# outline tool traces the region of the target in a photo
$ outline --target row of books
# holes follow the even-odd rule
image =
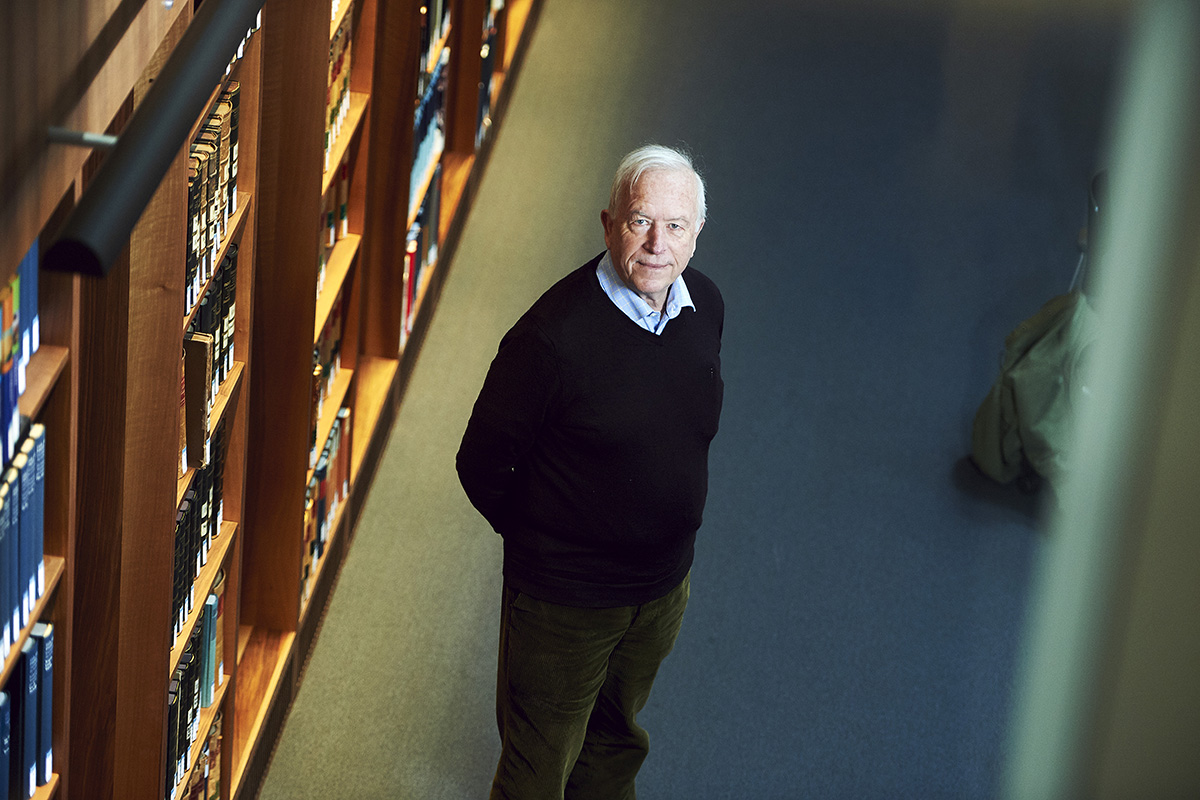
[[[230,59],[225,71],[226,79],[230,76],[237,63],[244,57],[244,50],[252,35],[261,28],[262,14],[261,8],[257,14],[254,23],[247,30]],[[199,0],[195,4],[199,6]]]
[[[427,80],[432,66],[437,63],[440,56],[439,50],[448,33],[450,25],[450,3],[445,0],[429,0],[421,4],[419,26],[419,51],[420,55],[419,68],[422,81]],[[418,94],[422,94],[425,87],[419,83]]]
[[[328,171],[330,167],[330,159],[334,143],[339,136],[350,105],[350,73],[352,60],[353,14],[352,9],[344,18],[331,40],[327,81],[324,148],[325,158],[323,170]]]
[[[40,347],[40,322],[38,310],[38,288],[39,246],[36,239],[23,258],[15,274],[8,284],[0,288],[0,464],[7,466],[15,454],[20,436],[19,396],[25,392],[26,372],[32,356]]]
[[[494,90],[495,72],[499,50],[499,31],[500,17],[504,7],[504,0],[493,0],[488,7],[484,22],[481,49],[481,75],[479,85],[479,94],[476,137],[475,147],[479,147],[486,137],[491,125],[491,103]]]
[[[0,800],[30,800],[39,788],[49,782],[53,771],[53,650],[54,626],[49,623],[38,622],[23,645],[13,673],[0,694]]]
[[[202,770],[198,760],[193,763],[191,750],[201,733],[200,727],[201,709],[212,707],[216,690],[223,681],[223,593],[224,580],[222,573],[206,601],[204,616],[189,641],[169,684],[167,703],[167,741],[166,800],[182,800],[178,789],[185,776],[191,774],[182,797],[190,799],[199,771],[201,779],[212,770],[211,731],[208,736],[210,753]],[[219,772],[216,785],[219,789]]]
[[[319,455],[317,436],[318,423],[322,416],[331,387],[339,375],[341,368],[341,346],[344,327],[345,297],[344,293],[339,293],[315,346],[313,354],[312,391],[310,410],[310,440],[309,469],[315,469]]]
[[[224,87],[190,148],[188,179],[188,243],[186,266],[185,316],[191,313],[201,296],[203,289],[217,268],[216,257],[227,233],[229,219],[237,210],[238,141],[240,95],[240,83],[231,80]]]
[[[418,308],[419,288],[427,270],[433,267],[438,257],[438,236],[440,217],[442,171],[440,162],[434,166],[433,175],[415,220],[407,235],[404,265],[400,344],[402,348],[413,328]]]
[[[19,644],[22,631],[32,620],[36,604],[45,591],[45,573],[43,557],[43,538],[46,466],[46,428],[40,422],[29,426],[28,434],[21,442],[16,456],[0,478],[0,608],[3,632],[0,648],[0,656],[6,659]]]
[[[222,716],[219,711],[202,747],[194,769],[191,773],[186,787],[176,794],[175,800],[221,800],[221,782],[220,759],[222,736]]]
[[[414,155],[410,183],[410,195],[409,208],[415,208],[420,202],[425,180],[440,159],[445,146],[445,98],[449,57],[449,47],[442,49],[438,62],[430,74],[428,86],[420,96],[414,116]]]
[[[210,461],[198,470],[177,512],[174,545],[173,597],[172,602],[173,636],[178,637],[183,631],[195,605],[195,582],[207,561],[213,544],[220,535],[223,518],[223,489],[225,454],[224,439],[225,425],[221,424],[213,434]]]
[[[301,577],[301,604],[306,603],[311,594],[318,564],[323,556],[332,525],[349,494],[352,426],[351,411],[348,407],[341,407],[330,433],[317,459],[313,474],[306,489]]]
[[[198,467],[208,461],[210,417],[216,398],[235,365],[235,338],[238,261],[238,245],[234,243],[227,248],[226,254],[184,335],[180,409],[181,456],[180,463],[180,477],[190,468]]]
[[[348,219],[349,163],[344,157],[338,168],[338,173],[334,186],[323,199],[319,228],[317,296],[319,297],[324,288],[326,269],[336,244],[349,234]]]

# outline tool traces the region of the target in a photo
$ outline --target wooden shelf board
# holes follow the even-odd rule
[[[26,390],[21,396],[19,402],[20,413],[35,420],[41,412],[42,407],[70,359],[69,348],[43,344],[31,358],[26,373]]]
[[[29,638],[33,625],[42,618],[60,582],[65,570],[65,559],[57,556],[45,555],[43,559],[45,575],[45,585],[43,595],[36,603],[30,618],[30,623],[24,626],[17,639],[12,651],[4,662],[3,671],[0,675],[0,686],[6,685],[15,667],[23,643]]]
[[[447,22],[445,34],[434,44],[431,53],[431,58],[428,59],[426,69],[427,74],[432,74],[436,68],[448,43],[453,26],[453,20]]]
[[[323,404],[322,413],[318,420],[316,441],[318,454],[324,445],[330,434],[338,412],[344,402],[354,375],[356,371],[346,368],[342,368],[337,377],[330,386],[328,394]],[[308,469],[305,486],[311,481],[314,473],[314,469]]]
[[[330,560],[329,556],[333,551],[334,542],[337,537],[345,511],[349,504],[348,500],[342,502],[330,525],[330,533],[324,547],[324,556],[316,561],[311,579],[311,585],[314,591],[310,592],[309,596],[302,598],[300,613],[299,628],[303,629],[306,624],[308,610],[311,605],[310,601],[325,569],[325,564]]]
[[[238,200],[238,210],[231,216],[227,226],[226,234],[222,241],[214,263],[219,266],[227,254],[230,244],[240,239],[248,213],[250,205],[253,200],[252,193],[237,192]],[[185,315],[182,330],[186,331],[199,310],[200,306],[199,300],[193,309]],[[214,273],[201,289],[198,297],[203,298],[210,288],[216,273]]]
[[[336,243],[326,266],[325,281],[317,301],[313,340],[314,344],[318,341],[341,291],[361,243],[361,236],[356,234],[348,234]]]
[[[244,362],[235,361],[232,369],[221,386],[210,414],[209,425],[210,435],[223,418],[232,395],[239,385],[245,368]],[[177,493],[176,508],[180,507],[198,468],[190,467],[177,481]]]
[[[426,293],[438,265],[436,261],[427,266],[422,272],[415,296],[413,312],[413,327],[415,328],[416,320],[420,317]]]
[[[412,201],[409,209],[406,230],[410,230],[415,222],[430,186],[437,166],[446,155],[445,150],[436,157],[432,159],[421,180],[420,188]],[[446,166],[443,166],[443,186],[444,186]]]
[[[502,67],[498,66],[493,72],[490,95],[490,107],[489,116],[498,105],[507,73]]]
[[[203,599],[207,597],[213,587],[217,574],[223,567],[233,539],[237,532],[237,522],[226,521],[221,524],[219,535],[212,544],[206,563],[194,582],[195,600],[192,612],[188,615],[183,631],[176,639],[171,651],[169,674],[174,674],[186,646],[199,622],[204,606]]]
[[[448,231],[456,215],[466,191],[466,187],[476,160],[474,153],[468,154],[446,153],[443,158],[442,187],[442,203],[439,216],[440,222],[439,243],[444,242]]]
[[[350,105],[339,136],[334,142],[328,159],[329,169],[323,172],[321,197],[328,193],[338,173],[338,168],[352,141],[360,129],[370,98],[369,94],[356,92],[350,92]]]
[[[339,28],[353,5],[353,0],[341,0],[338,11],[331,19],[329,39],[331,43],[336,35]]]
[[[362,461],[383,408],[390,394],[392,385],[399,366],[399,359],[363,356],[360,361],[353,422],[351,471],[352,481],[357,477]]]
[[[228,689],[230,681],[226,674],[220,686],[214,688],[214,697],[211,705],[200,709],[197,739],[190,746],[190,757],[189,762],[192,766],[185,773],[176,787],[176,798],[182,798],[192,772],[199,758],[218,711],[221,707]]]
[[[30,800],[49,800],[57,795],[60,779],[58,773],[52,773],[48,782],[43,785],[38,787]]]
[[[295,637],[295,631],[274,631],[244,626],[239,632],[239,659],[237,669],[237,688],[235,692],[233,754],[234,764],[231,796],[238,796],[245,769],[279,685],[293,648]]]
[[[505,51],[502,63],[506,71],[513,60],[524,36],[526,24],[533,5],[533,0],[508,0],[505,9],[506,18],[505,23],[506,29],[504,34],[505,42]]]

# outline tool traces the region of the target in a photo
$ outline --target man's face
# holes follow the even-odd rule
[[[697,219],[694,176],[684,170],[655,170],[643,172],[613,216],[606,209],[601,212],[605,241],[617,273],[628,287],[640,295],[656,310],[661,310],[673,281],[683,272],[694,253],[697,237],[704,223]]]

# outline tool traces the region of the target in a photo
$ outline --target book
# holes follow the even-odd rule
[[[22,363],[27,366],[30,359],[40,346],[39,284],[39,242],[35,239],[20,263],[18,271],[21,288],[21,308],[19,324],[20,328]]]
[[[37,641],[39,669],[38,684],[39,688],[37,732],[37,771],[36,782],[39,787],[48,783],[53,773],[53,655],[54,627],[52,623],[39,622],[34,625],[31,632],[31,638]]]
[[[43,423],[34,423],[22,444],[21,450],[28,458],[32,488],[31,493],[30,512],[32,516],[31,526],[33,533],[33,559],[36,584],[33,588],[33,601],[41,598],[45,591],[44,536],[44,517],[46,466],[46,429]]]
[[[19,665],[15,674],[21,687],[19,760],[15,765],[19,774],[19,784],[26,798],[31,798],[37,789],[38,739],[39,680],[41,673],[40,653],[37,641],[30,636],[22,645]]]
[[[16,330],[15,301],[12,283],[0,286],[0,458],[6,466],[14,455],[16,444],[14,433],[14,423],[19,412],[16,400],[17,376],[13,358]]]
[[[238,165],[238,136],[240,109],[240,84],[236,81],[229,81],[222,95],[222,99],[228,101],[230,105],[230,131],[229,138],[230,156],[229,199],[230,215],[237,212],[237,187]]]
[[[204,467],[207,448],[206,444],[209,431],[209,415],[213,405],[213,368],[214,336],[198,332],[186,335],[183,340],[184,353],[185,399],[184,407],[185,421],[185,445],[189,454],[188,467]]]
[[[15,538],[10,538],[8,485],[0,484],[0,614],[2,633],[0,637],[0,659],[7,659],[11,653],[19,634],[19,629],[14,630],[12,615],[9,610],[13,604],[13,590],[15,578],[11,573],[10,566],[15,560]]]
[[[208,762],[209,766],[208,789],[208,795],[204,800],[221,800],[222,796],[220,787],[221,779],[222,727],[222,714],[218,710],[208,735]]]
[[[211,596],[215,599],[213,626],[213,657],[211,662],[213,669],[211,679],[214,689],[223,685],[224,673],[225,577],[224,571],[220,570],[215,578]]]
[[[211,156],[210,148],[195,143],[190,147],[189,162],[195,171],[194,175],[196,202],[194,222],[195,228],[196,267],[189,286],[194,302],[198,301],[201,294],[201,288],[206,281],[211,264],[213,245],[211,238],[212,229],[209,217],[211,202],[209,198],[208,164]]]
[[[34,470],[29,461],[29,455],[20,451],[12,460],[13,469],[17,472],[15,486],[19,496],[18,525],[18,543],[19,579],[18,590],[21,596],[21,617],[22,627],[29,624],[37,595],[37,573],[40,556],[41,531],[34,529],[36,519],[33,508],[35,489]]]
[[[200,665],[200,705],[206,708],[212,705],[214,694],[214,673],[216,609],[217,599],[215,595],[211,594],[206,598],[201,620]]]
[[[209,229],[209,243],[210,249],[209,270],[204,276],[205,282],[210,278],[216,267],[215,258],[224,234],[224,203],[221,195],[220,164],[220,129],[210,118],[198,131],[192,149],[202,149],[209,155],[206,164],[205,178],[207,182],[205,189],[206,210]]]
[[[176,795],[176,787],[179,777],[178,765],[179,739],[178,735],[180,699],[178,670],[168,685],[167,702],[167,741],[165,790],[164,797],[168,800],[174,800]]]
[[[224,444],[225,440],[225,424],[223,419],[218,425],[211,437],[212,459],[213,464],[212,471],[213,499],[215,518],[212,524],[213,538],[219,535],[220,527],[224,519],[223,512],[223,480],[226,452]]]
[[[301,600],[302,605],[307,602],[312,590],[312,580],[315,573],[316,537],[316,483],[315,478],[310,480],[306,487],[302,544],[302,555],[300,588]]]
[[[3,524],[7,526],[9,533],[7,538],[6,557],[3,565],[4,581],[6,585],[6,605],[3,609],[7,627],[11,630],[10,652],[15,647],[23,628],[21,609],[21,594],[19,534],[19,481],[16,469],[6,470],[0,483],[0,496],[5,500],[0,509],[4,516]]]
[[[342,407],[338,413],[338,421],[340,426],[341,436],[339,460],[339,478],[341,486],[340,498],[344,501],[348,498],[350,489],[352,442],[351,417],[352,413],[350,407]]]
[[[214,115],[219,123],[220,131],[220,181],[219,181],[221,196],[220,202],[223,214],[223,228],[227,231],[229,218],[234,213],[231,207],[230,198],[236,195],[235,191],[231,192],[231,128],[232,104],[223,93],[216,103]]]
[[[11,732],[12,718],[12,704],[7,691],[0,691],[0,800],[6,800],[11,796],[10,787],[10,777],[12,773],[12,756],[11,752],[12,738]]]
[[[180,374],[180,393],[178,409],[179,427],[179,433],[178,450],[180,454],[179,470],[178,477],[184,477],[189,467],[189,458],[187,450],[186,381],[186,352],[181,347]]]
[[[184,578],[185,573],[184,564],[186,557],[186,518],[189,506],[188,501],[184,500],[177,512],[174,541],[174,553],[172,579],[172,635],[175,639],[181,634],[186,617],[185,585]]]
[[[406,342],[407,336],[411,333],[416,311],[417,295],[417,282],[419,271],[420,228],[415,223],[408,232],[403,270],[403,293],[401,305],[402,314],[401,347]]]
[[[445,113],[444,104],[447,80],[447,65],[449,61],[449,47],[442,49],[437,63],[429,75],[428,82],[422,81],[417,109],[414,115],[414,150],[410,182],[409,209],[418,209],[422,199],[421,195],[427,177],[443,152],[445,141]]]
[[[221,287],[223,318],[222,358],[220,368],[220,379],[223,383],[233,368],[235,357],[236,291],[238,268],[238,245],[234,243],[229,246],[222,272],[223,276]]]
[[[187,179],[188,227],[188,243],[185,264],[185,316],[191,313],[198,301],[197,294],[200,270],[200,261],[203,256],[204,249],[202,231],[202,185],[201,177],[203,173],[199,156],[190,153]]]

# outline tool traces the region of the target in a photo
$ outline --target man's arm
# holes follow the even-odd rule
[[[503,338],[475,404],[456,458],[456,466],[460,481],[471,503],[488,521],[496,532],[503,534],[517,511],[515,492],[518,466],[535,443],[545,419],[550,401],[558,386],[558,371],[552,346],[533,322],[523,318]]]

